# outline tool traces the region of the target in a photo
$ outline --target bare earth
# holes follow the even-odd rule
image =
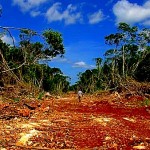
[[[61,149],[80,149],[103,150],[126,150],[143,149],[150,150],[150,108],[141,105],[143,99],[139,96],[133,96],[128,99],[122,98],[124,97],[119,98],[113,94],[101,95],[93,96],[95,95],[86,95],[83,97],[81,102],[78,102],[77,95],[72,93],[62,97],[54,98],[49,97],[42,100],[33,100],[35,99],[25,100],[17,103],[11,102],[0,102],[0,150],[21,150],[36,149],[40,150]]]

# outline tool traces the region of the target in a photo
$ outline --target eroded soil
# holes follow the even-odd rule
[[[100,95],[94,96],[86,95],[83,97],[81,102],[78,102],[76,94],[72,94],[57,98],[49,98],[42,100],[26,100],[19,102],[15,103],[11,102],[0,102],[0,150],[16,150],[39,149],[39,150],[46,149],[46,150],[53,149],[81,149],[104,150],[115,150],[150,149],[150,108],[141,105],[143,98],[139,96],[130,97],[129,99],[119,98],[111,94],[107,95]]]

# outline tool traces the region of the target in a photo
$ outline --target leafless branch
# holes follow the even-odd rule
[[[25,65],[26,62],[23,63],[17,67],[9,69],[2,71],[2,73],[8,72],[14,70],[21,68],[24,64]]]

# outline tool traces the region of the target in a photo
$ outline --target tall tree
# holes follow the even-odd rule
[[[15,46],[8,45],[0,41],[0,56],[3,60],[1,62],[2,72],[2,77],[5,77],[6,72],[8,74],[6,75],[13,77],[15,81],[24,84],[24,82],[26,82],[35,85],[39,87],[42,87],[42,82],[44,74],[43,66],[39,65],[39,60],[52,58],[58,56],[56,55],[61,55],[61,56],[65,53],[62,36],[60,33],[52,30],[45,30],[42,35],[40,35],[36,32],[32,30],[12,27],[0,27],[1,28],[7,32],[10,33],[10,35],[13,39],[13,36],[11,35],[11,30],[19,30],[20,32],[20,45]],[[33,42],[33,37],[35,36],[40,36],[41,38],[41,42]],[[44,39],[46,43],[41,43]]]
[[[94,58],[95,62],[96,62],[96,66],[98,71],[98,81],[100,79],[101,69],[102,58]]]

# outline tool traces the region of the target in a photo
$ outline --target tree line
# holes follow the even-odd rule
[[[117,89],[117,88],[125,86],[131,79],[140,82],[150,82],[150,29],[146,28],[142,29],[140,29],[136,26],[130,26],[129,24],[125,23],[119,23],[118,27],[117,28],[117,32],[113,34],[111,34],[105,37],[105,41],[111,48],[106,51],[104,55],[104,59],[100,58],[95,58],[96,65],[96,69],[88,70],[82,73],[79,73],[78,76],[79,80],[76,84],[72,86],[72,89],[83,88],[81,89],[85,92],[93,92],[99,90]]]
[[[1,29],[1,38],[5,33],[9,34],[11,38],[12,36],[12,41],[14,41],[13,37],[10,30],[18,30],[19,32],[20,43],[16,46],[15,43],[12,45],[7,44],[1,40],[0,41],[0,71],[1,69],[0,76],[1,74],[0,80],[1,86],[8,85],[17,85],[21,87],[27,88],[31,87],[30,89],[31,91],[35,88],[39,90],[49,91],[57,93],[65,92],[68,90],[69,86],[69,77],[63,75],[62,71],[58,68],[52,68],[44,63],[43,64],[44,60],[50,60],[55,57],[59,55],[61,58],[65,52],[62,36],[60,33],[51,29],[46,30],[41,33],[43,34],[38,34],[38,33],[32,30],[28,29],[17,28],[11,27],[0,27]],[[31,40],[36,36],[38,36],[42,42],[37,42],[39,41]]]
[[[110,45],[110,49],[106,51],[103,58],[94,58],[96,65],[96,69],[87,70],[84,72],[78,74],[78,80],[74,86],[70,86],[70,78],[64,75],[62,71],[58,68],[51,68],[50,66],[46,65],[45,61],[51,61],[51,59],[57,56],[62,57],[65,52],[62,35],[58,32],[51,29],[45,30],[40,34],[30,29],[19,28],[9,27],[4,27],[0,26],[1,31],[0,34],[1,37],[7,34],[12,38],[13,45],[7,44],[0,39],[0,81],[1,87],[8,84],[13,85],[17,85],[21,87],[26,87],[31,90],[35,88],[41,91],[48,91],[52,93],[59,93],[66,92],[69,90],[76,90],[80,88],[85,92],[94,92],[98,90],[102,90],[113,89],[123,86],[131,79],[136,80],[140,82],[149,82],[150,80],[150,29],[146,28],[142,29],[138,29],[138,27],[134,26],[124,23],[120,23],[117,29],[117,33],[111,34],[105,37],[106,44]],[[15,42],[11,33],[11,30],[15,30],[19,31],[19,37],[20,41],[18,45],[15,45]],[[40,42],[32,39],[36,37],[40,37]]]

